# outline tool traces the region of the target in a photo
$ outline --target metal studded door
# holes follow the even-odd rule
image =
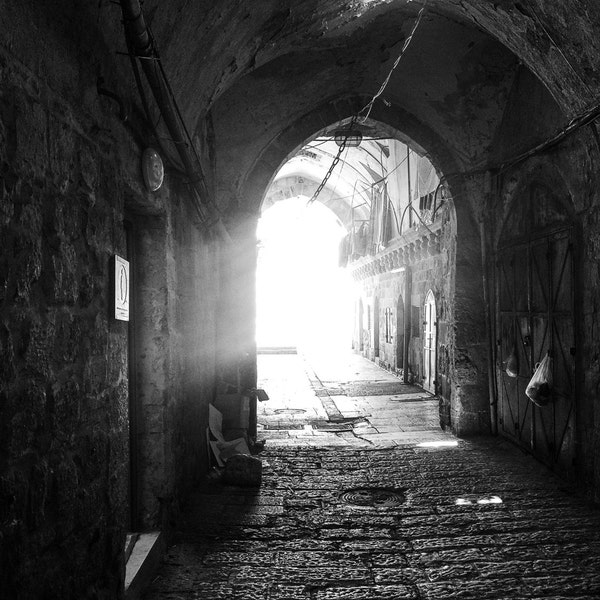
[[[575,456],[575,352],[573,243],[571,226],[566,226],[564,209],[561,213],[546,192],[538,190],[532,196],[532,204],[520,212],[521,223],[508,228],[508,236],[517,238],[498,249],[497,258],[497,300],[499,429],[504,434],[531,450],[533,454],[559,471],[567,472],[572,469]],[[524,392],[537,364],[549,352],[553,360],[553,376],[552,399],[548,405],[541,407],[534,405]]]

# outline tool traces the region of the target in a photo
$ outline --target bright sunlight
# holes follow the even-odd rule
[[[257,347],[296,347],[303,351],[336,347],[350,348],[352,328],[352,287],[350,275],[339,265],[339,245],[347,231],[332,211],[318,202],[308,203],[308,198],[301,196],[277,202],[262,215],[258,227],[259,250],[257,272]]]

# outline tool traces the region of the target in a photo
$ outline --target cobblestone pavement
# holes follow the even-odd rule
[[[237,488],[211,480],[194,494],[180,521],[175,541],[145,600],[254,599],[276,600],[529,599],[600,599],[600,509],[591,506],[534,460],[500,439],[459,440],[431,426],[437,407],[430,397],[392,401],[399,394],[370,396],[305,396],[302,411],[282,421],[277,407],[297,408],[271,378],[271,408],[262,407],[259,416],[267,443],[263,453],[263,483],[259,489]],[[313,427],[294,439],[291,433],[300,429],[267,429],[270,424],[287,425],[301,416],[314,424],[336,414],[326,405],[331,398],[340,413],[337,423],[347,424],[348,412],[356,411],[375,432],[357,436],[355,431],[321,431]],[[386,418],[386,406],[402,424],[402,411],[420,407],[421,417],[413,413],[414,429],[379,439],[378,418]],[[358,381],[367,392],[369,387],[360,369],[353,380],[338,370],[339,380],[318,378],[324,388],[350,390]],[[372,382],[392,383],[388,378],[366,366]],[[318,394],[319,386],[308,368],[309,389]],[[406,398],[418,392],[406,389]]]
[[[266,439],[268,446],[327,446],[392,447],[423,442],[442,442],[455,439],[450,434],[442,431],[439,426],[438,400],[418,387],[404,384],[394,375],[355,354],[341,354],[323,357],[295,355],[259,355],[259,385],[267,390],[272,400],[258,405],[259,437]]]

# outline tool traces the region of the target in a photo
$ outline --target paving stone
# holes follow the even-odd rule
[[[276,553],[272,552],[213,552],[206,555],[203,559],[203,564],[209,567],[214,565],[221,566],[258,565],[262,566],[276,563],[277,559]]]
[[[523,599],[530,598],[530,590],[516,578],[514,579],[501,579],[469,580],[465,581],[459,580],[447,582],[419,583],[417,586],[423,600],[481,600],[485,599],[496,600],[501,597],[515,599]]]
[[[268,595],[269,600],[300,600],[303,598],[310,598],[310,588],[304,585],[276,584],[271,587],[269,597]]]
[[[316,600],[417,600],[419,597],[417,591],[407,586],[396,585],[390,586],[383,586],[378,585],[370,587],[344,587],[330,588],[317,591]]]
[[[600,600],[600,510],[586,502],[557,477],[502,439],[455,440],[449,433],[425,431],[438,404],[430,401],[391,402],[383,396],[375,396],[369,407],[361,398],[346,398],[338,404],[342,412],[353,406],[383,423],[414,430],[388,434],[393,447],[377,448],[356,437],[364,423],[338,438],[335,431],[297,430],[299,436],[280,445],[279,431],[264,429],[268,444],[260,455],[263,462],[263,486],[251,492],[209,480],[191,496],[161,570],[145,596],[146,600],[256,600],[443,600]],[[360,487],[401,490],[404,501],[389,507],[357,506],[343,502],[342,492]],[[416,447],[420,441],[437,439],[448,445],[426,450]],[[287,393],[287,408],[294,408],[293,394]],[[301,402],[320,402],[320,398],[303,398]],[[269,417],[263,412],[259,417],[267,426]],[[499,503],[484,503],[497,496]],[[323,389],[336,387],[328,382]],[[323,410],[318,419],[327,419]]]

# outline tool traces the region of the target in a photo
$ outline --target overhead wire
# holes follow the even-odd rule
[[[425,0],[418,13],[412,28],[404,42],[400,52],[379,89],[369,102],[357,114],[352,117],[346,129],[349,132],[359,119],[361,119],[361,124],[365,123],[369,117],[370,113],[375,102],[381,95],[387,86],[391,78],[393,71],[395,70],[412,40],[415,33],[418,28],[425,10],[427,0]],[[325,185],[333,170],[340,160],[340,156],[347,143],[347,137],[342,139],[342,143],[339,150],[323,180],[309,201],[310,204],[315,201]],[[364,117],[359,117],[364,111],[368,111]]]
[[[157,59],[155,63],[158,67],[177,116],[179,120],[187,142],[185,140],[177,141],[173,140],[174,144],[184,145],[187,149],[192,151],[198,165],[202,165],[202,161],[188,129],[173,90],[171,86],[163,65],[153,33],[149,25],[147,27],[151,42]],[[208,190],[205,178],[201,172],[197,172],[194,179],[191,179],[188,173],[188,183],[191,187],[192,191],[195,191],[198,184],[201,187],[206,197],[208,197]],[[213,202],[212,207],[220,219],[223,217],[219,206]]]
[[[366,115],[361,118],[361,123],[365,123],[369,116],[375,101],[382,95],[390,80],[394,70],[396,69],[405,52],[409,46],[416,31],[420,23],[426,7],[426,0],[425,1],[418,13],[415,22],[409,35],[405,40],[399,55],[398,55],[380,88],[365,107],[359,111],[358,116],[360,116],[363,112],[367,111]]]
[[[576,77],[584,86],[592,96],[594,95],[590,87],[587,83],[575,69],[573,65],[566,56],[563,51],[560,47],[555,41],[537,14],[535,10],[532,5],[529,9],[533,15],[538,24],[541,28],[553,46],[556,50],[561,56],[563,60],[572,72]]]
[[[345,146],[344,156],[339,160],[343,164],[342,165],[338,171],[336,180],[335,185],[332,186],[331,193],[329,199],[330,202],[333,198],[334,192],[338,184],[345,165],[346,165],[346,159],[348,152],[348,146]]]
[[[442,176],[435,193],[434,216],[442,205],[437,206],[437,195],[442,184],[454,177],[467,177],[490,172],[494,174],[499,174],[509,169],[535,155],[550,149],[565,138],[579,129],[597,120],[600,116],[600,104],[596,104],[581,114],[570,120],[568,124],[546,140],[533,146],[525,151],[496,164],[482,163],[469,170],[447,174]],[[404,42],[402,49],[395,61],[386,78],[378,91],[369,102],[357,114],[354,118],[364,124],[369,116],[375,101],[380,97],[387,86],[393,72],[396,68],[409,45],[421,21],[426,5],[426,1],[419,11],[411,32]],[[573,67],[547,30],[535,12],[533,12],[534,17],[552,44],[573,72],[588,89],[590,89]],[[380,183],[386,180],[407,159],[403,159],[394,169],[375,183]],[[401,218],[401,226],[406,212],[406,208]],[[360,116],[367,110],[365,117]],[[340,199],[352,197],[346,196]]]
[[[145,114],[147,123],[152,129],[154,133],[154,137],[161,150],[165,158],[177,172],[181,174],[185,173],[185,169],[179,160],[174,157],[168,150],[163,143],[163,139],[158,133],[157,127],[162,117],[161,112],[158,120],[154,124],[147,95],[144,89],[135,54],[128,37],[126,35],[126,41],[128,49],[128,53],[130,60],[134,77],[142,103],[143,110]]]

